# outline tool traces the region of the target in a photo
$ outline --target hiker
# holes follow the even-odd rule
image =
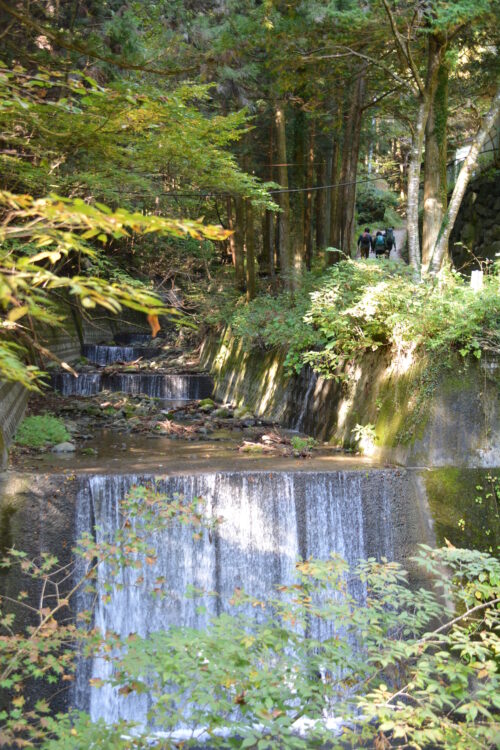
[[[357,247],[360,252],[362,258],[368,259],[370,251],[372,247],[372,239],[369,228],[365,228],[363,233],[359,237],[357,243]]]
[[[381,256],[386,254],[386,239],[380,229],[376,234],[373,247],[377,257]]]
[[[396,239],[394,233],[394,227],[390,227],[385,230],[386,245],[388,256],[390,253],[393,247],[396,252],[397,250],[396,243]]]

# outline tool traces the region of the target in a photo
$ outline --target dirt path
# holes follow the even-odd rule
[[[405,227],[401,229],[395,229],[394,232],[396,243],[396,249],[392,248],[390,255],[390,259],[395,260],[402,260],[401,253],[406,244],[407,232]]]

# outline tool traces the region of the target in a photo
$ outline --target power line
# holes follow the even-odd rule
[[[381,176],[354,181],[342,182],[326,185],[320,185],[302,188],[286,188],[267,190],[268,194],[277,194],[301,192],[308,192],[367,183],[385,179],[388,177],[400,175],[398,171],[385,176]],[[130,192],[126,195],[140,197],[152,197],[160,195],[173,198],[182,197],[199,197],[203,198],[210,197],[229,197],[233,194],[226,192],[183,193],[168,191],[158,191],[152,195],[151,193]],[[123,194],[123,191],[117,190],[110,191],[112,192]]]

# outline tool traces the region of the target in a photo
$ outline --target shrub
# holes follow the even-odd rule
[[[322,276],[306,275],[302,288],[293,295],[284,293],[275,298],[261,297],[235,313],[231,324],[235,335],[241,337],[248,348],[281,348],[287,351],[286,363],[289,371],[299,371],[305,363],[325,377],[339,377],[338,368],[342,363],[359,360],[366,352],[386,347],[401,351],[419,348],[427,351],[439,361],[452,349],[465,357],[471,354],[479,358],[483,351],[500,353],[500,303],[498,274],[486,277],[483,289],[476,292],[471,289],[467,280],[456,273],[447,273],[438,284],[431,279],[416,283],[409,268],[403,264],[384,260],[360,262],[348,260],[334,265]]]
[[[387,208],[396,208],[398,204],[398,199],[396,195],[388,190],[382,190],[371,185],[361,187],[358,193],[356,201],[356,207],[358,215],[358,224],[368,224],[375,222],[383,222],[385,213]]]
[[[71,437],[63,422],[53,415],[46,413],[47,414],[26,417],[21,423],[15,437],[15,442],[20,445],[32,448],[39,448],[48,445],[52,445],[66,441]]]

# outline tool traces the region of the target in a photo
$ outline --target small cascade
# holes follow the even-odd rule
[[[154,357],[158,350],[148,347],[122,346],[111,346],[103,345],[85,344],[82,348],[82,354],[91,363],[104,366],[118,362],[130,362],[141,358],[145,359]]]
[[[53,375],[51,381],[52,387],[63,395],[93,396],[104,390],[109,390],[113,392],[122,392],[133,395],[141,395],[168,400],[193,400],[206,398],[211,396],[213,391],[213,381],[209,376],[201,374],[125,373],[109,374],[96,372],[98,373],[81,373],[77,379],[70,373],[58,373]]]
[[[103,595],[107,572],[103,564],[97,584],[95,623],[104,632],[116,632],[123,636],[136,632],[141,636],[176,625],[204,627],[211,616],[231,609],[227,602],[236,588],[242,588],[254,597],[265,598],[275,593],[276,586],[292,583],[295,561],[300,557],[327,558],[331,552],[337,552],[350,562],[372,555],[394,559],[395,542],[391,517],[400,488],[395,471],[379,470],[374,482],[362,471],[320,472],[284,472],[262,473],[227,472],[155,479],[157,489],[170,495],[180,493],[187,498],[204,497],[208,513],[223,518],[222,523],[212,535],[204,532],[201,539],[194,541],[191,530],[180,525],[154,534],[149,541],[156,551],[156,561],[137,570],[126,568],[113,581],[114,589],[109,604]],[[147,482],[148,478],[133,476],[95,476],[87,479],[79,495],[77,534],[90,531],[95,524],[97,541],[108,541],[120,525],[119,503],[133,485]],[[75,689],[77,707],[90,711],[93,721],[102,718],[108,722],[126,718],[147,726],[148,696],[124,696],[108,685],[98,689],[88,687],[88,677],[104,681],[112,675],[113,665],[96,657],[78,673]],[[217,592],[218,596],[201,595],[195,599],[183,596],[188,586]],[[165,599],[152,599],[147,593],[159,579],[164,581]],[[312,635],[321,637],[333,634],[326,631],[330,625],[312,626]],[[353,594],[362,600],[365,590],[359,582],[350,584]]]
[[[144,395],[169,400],[190,400],[206,398],[212,396],[213,386],[212,379],[205,375],[193,374],[144,374],[120,373],[107,376],[103,379],[104,387],[112,391],[118,391],[134,395]]]
[[[63,373],[56,373],[51,376],[51,385],[53,389],[65,396],[69,396],[73,395],[80,396],[92,396],[98,394],[102,389],[102,376],[100,372],[80,373],[78,379],[70,373],[65,372]]]
[[[296,431],[302,431],[305,417],[308,411],[310,397],[313,392],[316,385],[317,379],[316,373],[312,372],[310,378],[309,384],[305,395],[299,415],[293,427]]]

